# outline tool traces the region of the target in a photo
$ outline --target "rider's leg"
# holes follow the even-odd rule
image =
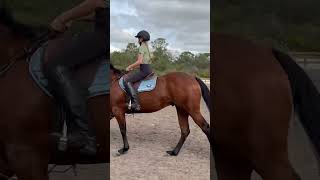
[[[72,79],[69,70],[72,67],[100,57],[105,55],[107,46],[104,37],[98,33],[85,33],[70,39],[53,41],[49,43],[46,56],[46,61],[44,65],[45,73],[49,80],[49,85],[55,95],[61,102],[65,104],[74,117],[73,122],[75,130],[72,130],[69,140],[77,147],[82,147],[81,151],[85,154],[95,154],[96,150],[94,139],[88,136],[89,129],[88,124],[88,114],[86,104],[86,91],[80,88],[78,84]]]
[[[140,72],[138,72],[127,76],[127,78],[125,80],[125,85],[126,91],[129,95],[132,103],[131,105],[132,109],[139,111],[141,109],[138,98],[138,94],[134,88],[133,85],[133,83],[138,81],[143,78],[143,74]]]
[[[150,65],[146,64],[141,64],[140,67],[140,71],[134,74],[130,75],[126,78],[125,83],[127,91],[129,94],[131,98],[132,102],[132,108],[136,110],[140,110],[141,107],[140,106],[138,95],[136,91],[133,86],[133,83],[139,81],[149,75],[152,71]]]
[[[83,138],[88,134],[88,116],[86,104],[86,91],[82,88],[80,88],[78,84],[75,80],[71,78],[71,75],[69,70],[66,66],[48,64],[47,67],[46,74],[49,81],[50,87],[53,94],[59,103],[63,103],[67,108],[69,112],[71,112],[73,121],[72,123],[74,126],[76,131],[72,131],[69,139],[72,144],[76,146],[82,146],[80,145],[75,145],[78,143],[83,142]]]
[[[150,64],[141,64],[140,67],[141,71],[144,73],[144,77],[145,77],[151,74],[152,73],[152,69]]]

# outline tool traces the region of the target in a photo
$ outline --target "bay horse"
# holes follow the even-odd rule
[[[111,64],[110,66],[111,78],[112,83],[110,89],[111,96],[110,99],[110,105],[112,114],[116,119],[118,123],[123,140],[123,148],[117,151],[121,154],[119,155],[126,153],[129,149],[129,145],[126,133],[126,122],[125,113],[151,113],[162,109],[170,105],[175,106],[177,111],[178,119],[181,131],[181,136],[179,141],[175,148],[172,150],[167,151],[168,155],[177,156],[181,148],[190,132],[189,128],[188,117],[191,116],[194,121],[202,130],[209,140],[210,130],[209,125],[200,112],[200,101],[202,96],[209,110],[210,110],[210,93],[208,88],[202,80],[196,77],[180,72],[172,72],[157,78],[157,85],[151,92],[140,92],[138,95],[141,107],[141,110],[137,112],[129,112],[126,100],[126,93],[121,88],[119,84],[119,80],[126,72],[123,71],[116,68]]]
[[[33,40],[35,37],[34,29],[18,22],[14,19],[8,9],[4,7],[0,7],[0,72],[0,114],[1,118],[0,125],[0,179],[7,179],[15,173],[19,179],[30,180],[48,180],[48,165],[53,155],[52,142],[49,137],[49,134],[55,112],[55,102],[39,88],[30,76],[28,69],[28,63],[24,58],[29,55],[24,50],[33,46]],[[88,106],[90,114],[90,123],[95,130],[98,144],[96,161],[99,162],[109,163],[109,142],[108,131],[109,129],[108,116],[109,95],[100,95],[92,98],[88,100]],[[61,163],[77,163],[77,155],[72,153],[66,153],[63,157]]]
[[[275,49],[266,46],[258,45],[248,40],[227,34],[211,33],[213,57],[211,72],[212,82],[212,99],[213,105],[211,137],[213,142],[213,152],[217,174],[219,180],[250,180],[253,169],[265,180],[299,180],[300,178],[293,168],[289,160],[288,153],[288,135],[289,123],[296,111],[303,126],[312,143],[317,157],[319,157],[320,151],[320,94],[311,80],[301,67],[287,54]]]

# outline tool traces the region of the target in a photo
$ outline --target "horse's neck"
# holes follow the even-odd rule
[[[22,56],[25,52],[25,48],[30,44],[29,41],[22,39],[16,39],[18,40],[13,40],[8,43],[5,44],[3,50],[4,48],[4,53],[0,55],[1,57],[1,61],[0,63],[3,64],[7,63],[13,60]]]
[[[111,73],[111,81],[114,82],[118,80],[119,80],[119,79],[118,75],[117,75],[112,72]]]

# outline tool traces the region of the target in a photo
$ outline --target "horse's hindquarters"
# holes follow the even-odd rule
[[[213,65],[214,71],[213,106],[213,129],[215,141],[217,144],[251,160],[275,157],[269,151],[277,153],[282,153],[286,152],[287,146],[287,138],[289,123],[292,112],[292,100],[290,86],[287,76],[277,61],[273,56],[272,51],[266,48],[256,46],[250,42],[227,36],[219,36],[214,36],[215,50]],[[264,156],[268,154],[271,156]]]

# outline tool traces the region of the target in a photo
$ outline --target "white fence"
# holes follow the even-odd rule
[[[290,52],[289,54],[293,57],[294,57],[297,62],[305,68],[310,67],[319,67],[320,63],[320,52]]]
[[[205,84],[210,85],[210,79],[201,79]]]

